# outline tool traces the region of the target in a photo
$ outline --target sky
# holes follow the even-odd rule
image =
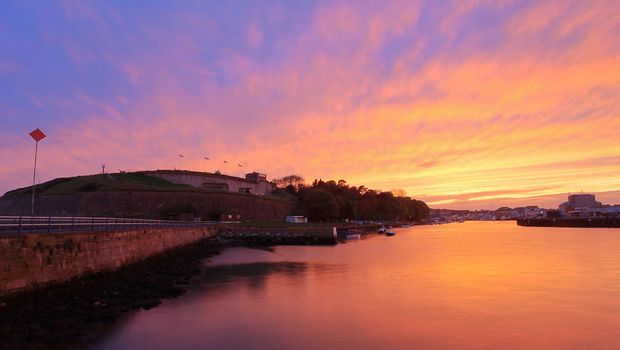
[[[310,182],[315,178],[332,179],[383,190],[400,189],[435,208],[473,209],[525,205],[557,206],[569,192],[592,192],[605,203],[620,203],[620,2],[604,0],[574,1],[482,1],[477,0],[433,1],[20,1],[0,1],[0,193],[32,183],[34,142],[27,134],[38,126],[48,135],[39,145],[37,183],[60,177],[98,173],[103,163],[111,172],[177,168],[204,171],[220,170],[231,175],[257,170],[273,178],[297,173]]]

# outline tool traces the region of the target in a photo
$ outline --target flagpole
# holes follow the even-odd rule
[[[33,180],[32,191],[31,210],[31,216],[34,216],[35,195],[35,191],[36,171],[37,160],[38,146],[38,141],[36,141],[35,144],[35,152],[34,161]]]
[[[34,165],[33,172],[32,197],[31,202],[31,215],[34,216],[35,195],[36,173],[38,146],[39,142],[47,136],[38,128],[37,128],[28,134],[32,137],[31,138],[35,141]]]

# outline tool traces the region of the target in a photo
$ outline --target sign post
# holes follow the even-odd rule
[[[38,128],[32,131],[32,132],[28,134],[35,140],[35,152],[34,161],[33,180],[32,191],[31,212],[31,216],[34,216],[35,194],[36,169],[37,159],[38,145],[39,141],[40,141],[46,137],[46,135]]]

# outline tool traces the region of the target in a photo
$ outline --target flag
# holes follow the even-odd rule
[[[225,161],[223,162],[227,164],[227,161]]]
[[[41,141],[42,139],[46,137],[46,135],[38,128],[32,131],[32,132],[28,134],[37,142]]]
[[[177,155],[180,157],[184,157],[185,156],[181,154]]]
[[[242,165],[240,164],[238,164],[238,167],[242,167]]]
[[[205,160],[209,160],[209,158],[208,157],[204,157]]]

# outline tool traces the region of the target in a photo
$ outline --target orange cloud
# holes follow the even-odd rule
[[[211,19],[207,25],[189,15],[175,15],[180,24],[163,33],[149,26],[133,34],[153,45],[149,50],[106,55],[107,63],[115,67],[129,84],[130,97],[118,92],[104,99],[75,88],[63,99],[42,98],[59,111],[76,110],[80,117],[76,122],[60,122],[45,144],[41,179],[95,171],[103,161],[113,169],[172,168],[177,153],[183,153],[185,167],[202,171],[205,154],[212,159],[207,169],[221,168],[223,159],[244,164],[245,170],[261,170],[274,177],[297,173],[309,178],[344,178],[350,183],[379,189],[403,188],[407,193],[436,205],[462,207],[495,206],[502,201],[523,203],[544,197],[559,201],[555,194],[584,190],[611,193],[620,188],[617,132],[620,126],[620,54],[618,5],[610,1],[586,3],[544,2],[517,6],[512,2],[474,1],[436,8],[425,2],[408,2],[383,5],[332,3],[318,4],[303,24],[289,33],[275,32],[255,21],[240,27],[242,48],[228,44],[213,48],[206,43],[221,37],[226,26]],[[26,186],[31,144],[17,139],[10,149],[0,148],[0,155],[13,166],[0,166],[0,174],[10,186]],[[259,48],[270,45],[272,52],[257,58]],[[493,23],[480,8],[503,18]],[[109,26],[100,22],[96,31],[109,31]],[[282,21],[286,14],[272,17],[271,21]],[[480,24],[473,31],[467,23]]]

